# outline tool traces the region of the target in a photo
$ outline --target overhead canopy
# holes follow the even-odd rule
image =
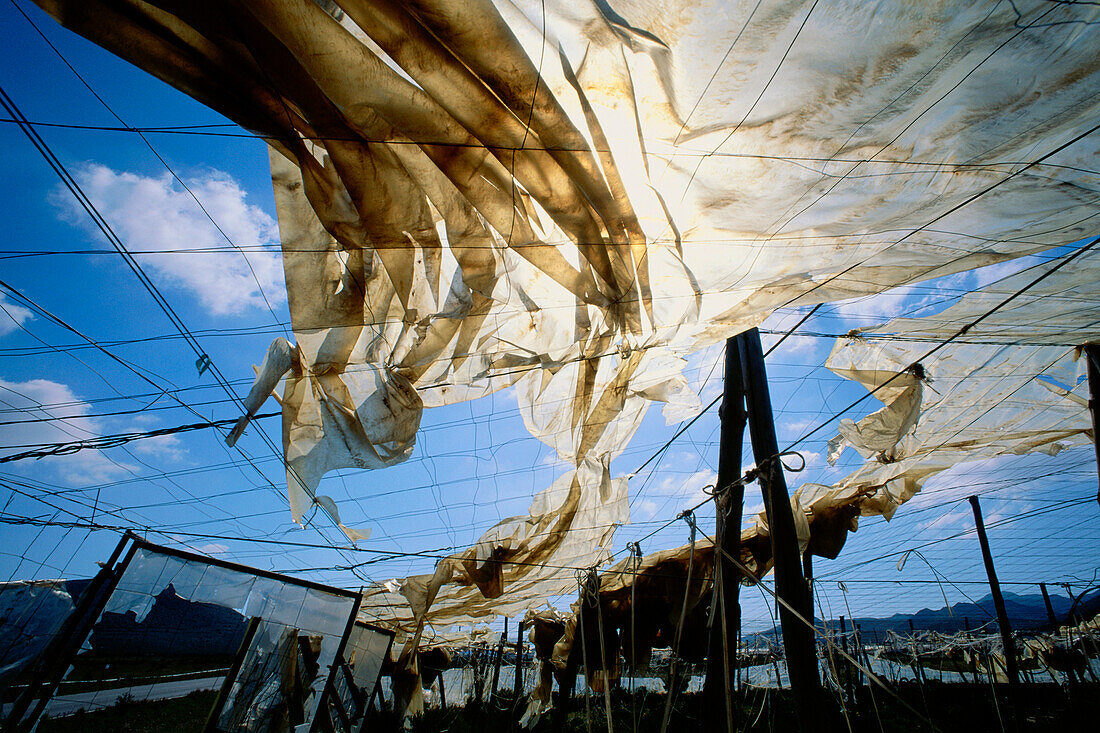
[[[411,451],[422,407],[463,401],[515,383],[527,426],[576,468],[535,499],[530,516],[507,520],[467,555],[442,564],[434,579],[408,583],[413,608],[426,609],[443,582],[455,581],[460,593],[435,611],[438,622],[464,617],[479,599],[515,582],[514,603],[543,597],[563,582],[522,568],[589,564],[604,557],[614,523],[626,521],[625,483],[607,473],[652,400],[667,402],[670,420],[697,405],[680,372],[684,355],[755,325],[776,307],[836,300],[1001,261],[1077,240],[1094,230],[1100,196],[1096,168],[1100,111],[1100,4],[1021,0],[1010,3],[771,0],[748,2],[397,0],[36,0],[62,23],[183,90],[269,142],[295,343],[274,347],[249,401],[254,410],[283,375],[284,437],[292,508],[297,518],[314,500],[336,512],[315,490],[325,471],[345,466],[381,467],[404,459]],[[513,562],[492,572],[484,558]]]

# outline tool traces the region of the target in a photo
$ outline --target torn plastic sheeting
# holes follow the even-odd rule
[[[899,441],[915,427],[919,419],[922,394],[922,384],[920,376],[912,373],[915,367],[911,367],[904,373],[889,371],[868,372],[834,366],[830,369],[841,377],[867,385],[884,404],[883,408],[856,422],[848,418],[842,419],[838,426],[839,434],[828,443],[827,461],[834,466],[845,446],[853,446],[865,459],[877,455],[888,457]]]
[[[1095,124],[1100,96],[1096,5],[1021,1],[1009,6],[768,0],[755,6],[719,3],[579,2],[338,1],[321,6],[309,0],[211,3],[39,0],[61,22],[174,84],[269,141],[290,307],[301,371],[284,400],[284,441],[295,516],[309,508],[322,473],[337,467],[381,464],[407,456],[423,405],[445,404],[482,395],[521,379],[532,396],[551,388],[555,399],[525,405],[527,424],[575,463],[621,451],[649,398],[677,393],[665,371],[684,355],[750,327],[778,306],[849,298],[1042,250],[1085,236],[1100,196],[1091,170],[1100,142],[1083,134]],[[482,613],[484,603],[460,597],[478,584],[464,570],[450,610],[454,620]],[[486,546],[522,545],[527,534],[500,527]],[[529,577],[516,584],[521,596],[542,589]],[[378,407],[391,393],[407,397],[397,409]],[[898,476],[900,500],[916,485]],[[1077,140],[1036,167],[1026,164]],[[606,483],[584,482],[585,495]]]
[[[889,519],[900,505],[911,499],[929,478],[958,464],[1009,454],[1042,453],[1053,455],[1066,448],[1094,441],[1087,406],[1087,388],[1080,351],[1074,344],[1090,342],[1100,334],[1100,306],[1092,296],[1100,255],[1094,248],[1035,265],[968,294],[938,314],[917,318],[900,318],[862,332],[857,338],[839,339],[825,366],[874,390],[895,375],[897,387],[875,393],[886,404],[858,424],[897,427],[893,430],[842,431],[829,445],[850,444],[871,460],[831,487],[813,486],[818,501],[857,502],[861,515],[881,515]],[[934,348],[959,335],[965,329],[963,336],[926,356]],[[912,396],[921,395],[919,410],[914,410]],[[880,438],[889,432],[887,449]],[[997,308],[1011,297],[1008,307]]]
[[[428,624],[465,624],[498,615],[513,615],[541,602],[546,597],[568,593],[575,584],[571,568],[595,566],[609,558],[608,545],[615,526],[628,521],[626,479],[612,479],[607,466],[589,462],[565,474],[533,499],[531,516],[507,519],[488,531],[480,544],[440,562],[434,574],[413,576],[402,581],[401,592],[407,600],[408,615],[395,619],[409,630],[421,619]],[[374,607],[372,589],[367,589],[364,610]],[[500,598],[503,580],[507,578],[507,595]],[[491,558],[484,555],[485,547],[493,547]],[[397,611],[405,613],[398,603]]]
[[[601,356],[620,342],[683,353],[728,337],[777,305],[850,297],[1059,245],[1084,233],[1097,200],[1088,166],[1097,144],[1088,137],[1063,150],[1040,175],[1012,175],[1039,150],[1052,150],[1094,123],[1099,73],[1089,42],[1096,6],[1029,2],[992,10],[958,2],[931,6],[889,2],[828,5],[776,0],[751,8],[619,1],[614,12],[597,3],[382,2],[291,3],[154,3],[117,12],[113,4],[40,0],[62,22],[154,72],[266,138],[303,173],[291,192],[317,214],[311,249],[287,246],[288,281],[302,282],[295,270],[311,268],[318,287],[288,287],[298,341],[310,330],[371,324],[370,348],[306,361],[342,368],[344,360],[387,364],[419,387],[446,383],[430,401],[462,399],[509,382],[492,376]]]
[[[73,611],[75,604],[64,580],[36,580],[32,581],[11,581],[0,583],[0,632],[4,640],[0,652],[0,682],[5,688],[33,663],[46,648]]]

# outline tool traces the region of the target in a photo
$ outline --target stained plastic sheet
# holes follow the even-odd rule
[[[930,478],[954,466],[999,456],[1041,453],[1050,455],[1095,441],[1089,413],[1086,367],[1080,345],[1100,339],[1100,306],[1094,296],[1096,273],[1100,271],[1100,253],[1092,239],[1082,247],[967,294],[940,313],[916,318],[899,318],[839,340],[825,365],[839,375],[860,383],[885,404],[860,421],[844,421],[830,445],[831,462],[849,445],[867,459],[863,465],[834,485],[804,484],[791,501],[811,527],[809,543],[839,551],[847,531],[855,531],[859,515],[892,517],[897,508],[912,498]]]
[[[1086,444],[1094,439],[1088,408],[1088,387],[1080,345],[1100,338],[1100,307],[1093,296],[1100,255],[1094,249],[1053,259],[968,294],[939,314],[920,318],[897,319],[865,331],[859,337],[839,341],[826,366],[873,389],[881,374],[894,374],[912,380],[911,365],[918,363],[925,380],[918,415],[907,400],[889,400],[878,415],[894,413],[893,423],[913,425],[888,445],[881,441],[861,441],[850,432],[837,444],[851,443],[870,461],[824,493],[835,499],[858,499],[862,514],[882,514],[888,518],[932,476],[957,464],[1008,454],[1043,453],[1053,455],[1069,447]]]
[[[367,620],[401,632],[398,640],[404,642],[422,619],[429,627],[422,633],[425,644],[457,638],[447,634],[446,627],[457,624],[467,626],[500,615],[518,615],[552,595],[563,595],[575,590],[576,582],[571,568],[601,564],[611,555],[607,549],[616,524],[627,520],[626,479],[612,479],[606,466],[587,464],[566,474],[535,498],[530,516],[513,518],[500,524],[471,549],[441,562],[434,574],[415,576],[366,589],[361,614]],[[505,575],[508,581],[505,595],[500,592]],[[585,485],[601,487],[596,491],[581,490]],[[596,476],[578,476],[584,472],[593,472]]]
[[[311,723],[324,683],[326,670],[319,663],[317,637],[303,633],[300,629],[264,619],[258,627],[216,723],[216,730],[226,733],[266,733],[270,731],[287,731]]]
[[[351,630],[342,657],[342,661],[335,672],[327,710],[318,711],[321,716],[328,714],[330,727],[337,730],[361,731],[366,723],[364,717],[376,694],[381,694],[380,678],[383,666],[388,659],[394,634],[357,622]]]
[[[373,692],[392,641],[391,635],[361,624],[356,624],[349,638],[347,649],[344,656],[354,671],[354,680],[357,686],[364,690],[369,697]]]
[[[64,580],[42,580],[38,581],[20,581],[0,583],[0,686],[7,687],[40,655],[76,607]]]
[[[355,604],[355,597],[251,573],[165,553],[149,547],[137,547],[128,564],[46,712],[54,716],[70,714],[81,708],[91,710],[114,706],[120,699],[150,700],[182,696],[196,690],[215,690],[221,685],[243,639],[249,617],[261,617],[268,629],[279,628],[256,643],[275,643],[286,629],[292,629],[294,638],[305,636],[315,645],[315,659],[320,671],[306,686],[307,712],[310,720]]]

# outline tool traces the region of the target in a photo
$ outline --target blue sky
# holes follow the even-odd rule
[[[145,135],[157,154],[135,133],[43,126],[36,129],[88,194],[238,394],[245,394],[269,341],[289,329],[265,145],[199,104],[58,26],[26,1],[19,4],[102,100],[131,128],[173,128]],[[6,238],[0,246],[0,279],[131,365],[130,369],[7,295],[0,299],[0,456],[18,452],[17,446],[149,430],[238,415],[223,389],[195,367],[196,356],[14,123],[0,122],[0,166],[8,186],[0,208]],[[235,452],[207,430],[136,442],[106,451],[0,464],[0,498],[4,521],[89,522],[151,529],[148,538],[349,587],[432,569],[433,559],[335,551],[328,543],[344,544],[338,531],[322,516],[304,530],[291,523],[280,464],[252,427]],[[1002,580],[1012,583],[1090,579],[1100,563],[1097,504],[1061,504],[1095,492],[1097,479],[1091,448],[1069,450],[1057,458],[1025,457],[959,467],[935,480],[891,521],[866,520],[837,561],[816,561],[826,613],[867,615],[909,611],[986,594],[975,537],[944,538],[972,526],[965,495],[981,491]],[[364,549],[437,555],[465,547],[494,522],[526,512],[531,497],[563,471],[550,450],[527,434],[510,391],[481,400],[427,411],[415,453],[407,463],[381,472],[343,471],[328,475],[321,489],[338,501],[345,523],[373,530]],[[85,126],[120,126],[114,117],[11,4],[0,4],[0,84],[31,122]],[[619,529],[614,550],[650,533],[701,498],[717,467],[717,413],[711,411],[631,482],[632,525]],[[768,359],[780,443],[785,445],[865,392],[822,369],[832,338],[796,335]],[[0,579],[88,576],[118,539],[113,532],[0,523]],[[834,334],[920,308],[938,309],[962,293],[1016,267],[1010,264],[823,309],[799,332]],[[632,473],[675,432],[653,408],[632,444],[612,465],[617,473]],[[793,491],[802,480],[829,483],[855,466],[852,453],[835,469],[822,460],[828,428],[805,446],[807,470],[787,478]],[[689,376],[703,383],[704,404],[720,392],[719,348],[693,356]],[[645,540],[646,552],[685,543],[688,528],[678,521]],[[898,571],[898,552],[933,540],[922,552],[932,567],[955,585],[938,586],[931,568],[913,558]],[[767,610],[755,594],[745,592],[746,626],[767,624]],[[797,322],[800,311],[775,313],[764,330],[782,331]],[[283,540],[317,547],[258,544],[225,537]],[[746,517],[761,509],[756,488],[748,487]],[[278,444],[278,420],[261,421]],[[869,399],[852,418],[879,406]],[[1038,592],[1034,586],[1009,586],[1016,592]]]

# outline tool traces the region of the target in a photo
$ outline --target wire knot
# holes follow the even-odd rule
[[[806,460],[804,455],[797,451],[790,450],[780,453],[777,459],[786,471],[793,473],[801,472],[806,468]],[[796,468],[789,466],[781,460],[786,456],[797,456],[800,460],[800,465]]]
[[[688,509],[680,513],[677,518],[683,519],[687,524],[691,531],[692,542],[693,541],[697,530],[697,527],[694,510]]]

